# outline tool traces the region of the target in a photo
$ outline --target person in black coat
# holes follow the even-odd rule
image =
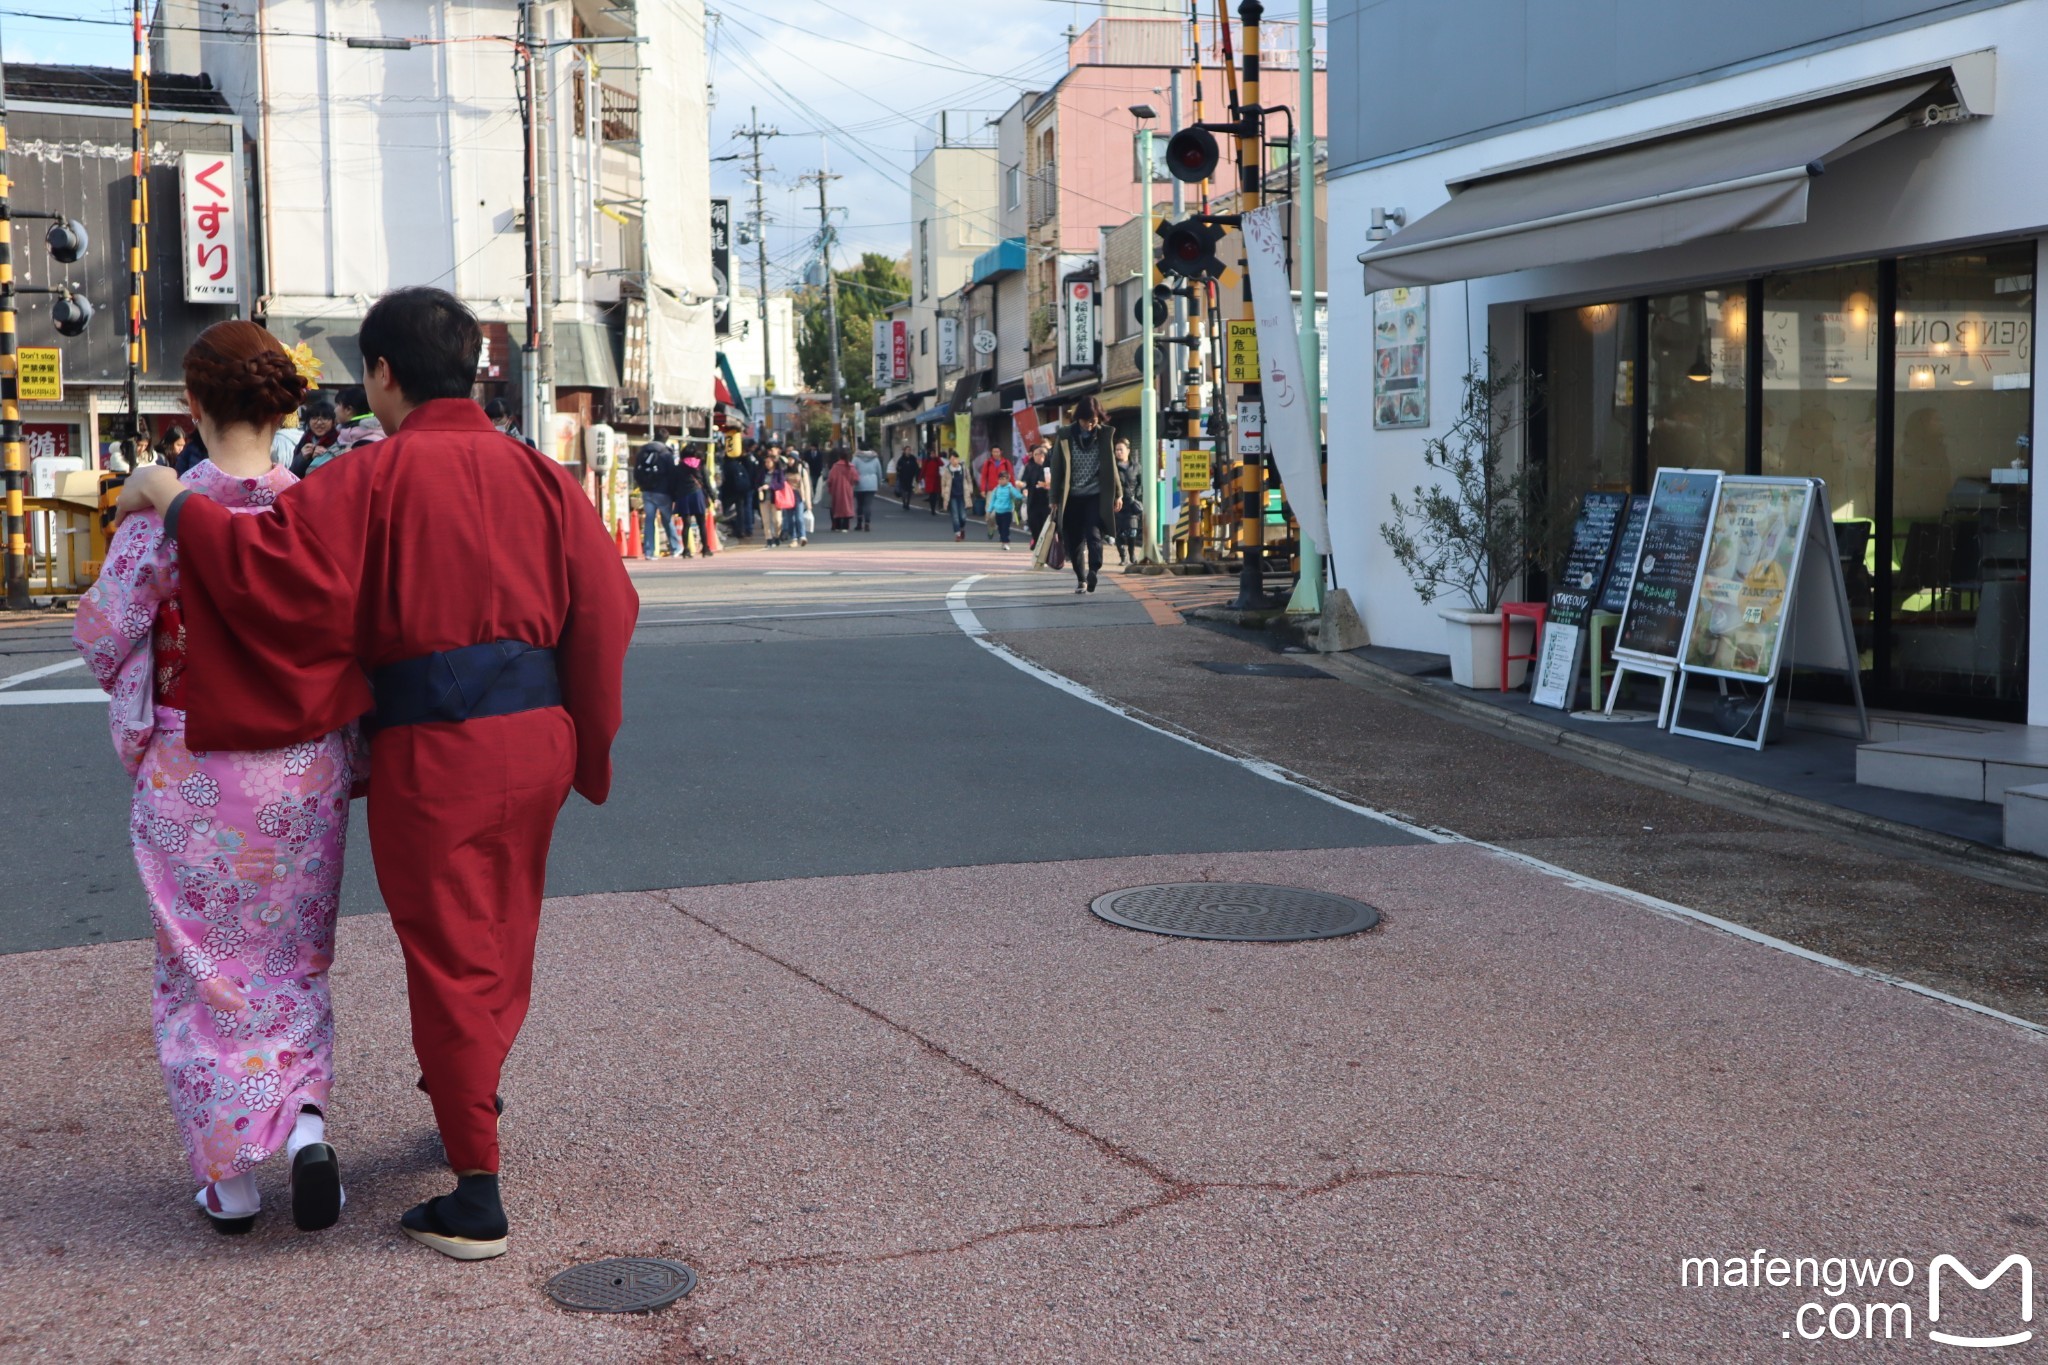
[[[1059,533],[1077,580],[1076,593],[1095,591],[1103,557],[1105,539],[1114,539],[1117,514],[1123,502],[1110,448],[1111,432],[1104,407],[1096,396],[1081,398],[1070,411],[1069,421],[1056,440],[1050,468],[1052,500],[1057,509]]]

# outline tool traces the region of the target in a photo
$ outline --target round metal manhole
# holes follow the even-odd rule
[[[548,1280],[544,1292],[561,1307],[576,1311],[604,1313],[640,1312],[663,1307],[692,1292],[699,1279],[694,1271],[680,1262],[650,1258],[613,1258],[571,1267]]]
[[[1332,894],[1274,885],[1205,882],[1141,886],[1113,892],[1097,898],[1090,907],[1099,918],[1127,928],[1179,937],[1244,942],[1290,942],[1339,937],[1372,929],[1381,919],[1378,910],[1364,903]]]

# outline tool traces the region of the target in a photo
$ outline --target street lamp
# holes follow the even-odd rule
[[[1157,563],[1160,559],[1158,545],[1162,499],[1157,427],[1155,312],[1148,287],[1154,283],[1149,268],[1146,272],[1147,291],[1140,304],[1141,328],[1140,458],[1144,463],[1144,496],[1141,518],[1144,563]],[[1158,113],[1147,103],[1129,105],[1129,111],[1138,124],[1138,166],[1147,263],[1151,260],[1150,242],[1154,228],[1152,190],[1154,167],[1152,122]]]

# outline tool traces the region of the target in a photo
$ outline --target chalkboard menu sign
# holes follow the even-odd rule
[[[1594,609],[1619,615],[1626,607],[1638,552],[1640,548],[1650,499],[1642,493],[1629,496],[1621,537],[1612,557],[1611,568]]]
[[[1547,621],[1573,626],[1583,626],[1607,576],[1617,534],[1627,497],[1619,492],[1589,492],[1583,497],[1564,568],[1549,601]]]
[[[1716,471],[1661,469],[1656,474],[1629,596],[1616,642],[1616,652],[1675,662],[1679,657],[1685,626],[1699,576],[1712,510],[1721,477]]]

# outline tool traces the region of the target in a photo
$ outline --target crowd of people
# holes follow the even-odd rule
[[[999,447],[984,448],[969,460],[950,449],[900,453],[889,466],[872,450],[786,445],[774,438],[748,443],[738,457],[717,460],[715,482],[699,453],[679,453],[660,428],[635,453],[631,478],[641,500],[641,540],[645,556],[689,558],[716,552],[705,533],[708,517],[730,541],[746,542],[761,534],[765,547],[807,546],[822,515],[833,533],[872,532],[873,508],[887,481],[903,510],[948,515],[954,541],[965,541],[969,518],[981,517],[987,537],[1008,552],[1019,527],[1041,559],[1073,564],[1077,592],[1094,592],[1107,547],[1114,546],[1119,564],[1135,564],[1139,558],[1143,477],[1127,440],[1115,436],[1099,399],[1087,398],[1074,405],[1058,438],[1040,437],[1026,450],[1021,466]]]

